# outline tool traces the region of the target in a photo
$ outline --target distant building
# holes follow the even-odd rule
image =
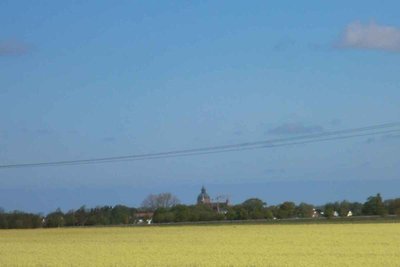
[[[154,214],[153,212],[147,211],[140,211],[135,214],[135,223],[138,224],[144,224],[142,223],[151,224],[152,222],[152,218]]]
[[[201,193],[199,195],[197,199],[197,204],[210,204],[211,202],[210,196],[208,195],[204,186],[201,189]]]
[[[336,211],[334,211],[333,216],[335,217],[339,217],[339,213]]]
[[[321,216],[322,214],[323,216],[323,212],[321,210],[313,208],[313,211],[312,218],[317,218]]]
[[[353,215],[352,211],[348,211],[347,216],[348,217],[352,217]]]
[[[205,187],[203,186],[200,193],[197,198],[197,204],[200,205],[206,205],[212,208],[215,212],[226,214],[227,212],[227,208],[230,204],[229,202],[229,198],[221,196],[218,196],[214,202],[207,193]]]

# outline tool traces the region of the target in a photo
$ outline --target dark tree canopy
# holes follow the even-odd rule
[[[387,211],[384,205],[381,195],[379,193],[375,196],[370,196],[364,204],[363,207],[363,214],[368,215],[378,215],[383,216],[387,214]]]
[[[143,202],[144,208],[138,209],[122,205],[110,206],[101,206],[90,208],[83,206],[76,210],[71,210],[65,213],[58,209],[45,215],[28,213],[17,211],[6,212],[0,208],[0,228],[28,228],[82,226],[109,225],[123,225],[139,223],[145,223],[147,219],[152,219],[156,223],[187,222],[230,220],[248,220],[271,219],[302,218],[325,216],[329,218],[335,216],[347,217],[350,211],[353,216],[375,215],[384,216],[388,214],[400,216],[400,198],[383,200],[380,194],[368,198],[364,204],[357,202],[342,201],[333,202],[314,208],[312,204],[302,203],[297,205],[293,202],[287,201],[275,206],[267,206],[265,202],[257,198],[250,198],[238,205],[227,205],[222,209],[217,209],[212,204],[188,205],[179,204],[179,200],[169,192],[155,195],[149,195]]]
[[[151,194],[146,197],[142,203],[142,207],[145,209],[149,210],[154,211],[159,208],[170,208],[180,203],[179,199],[175,196],[170,193],[161,193],[155,195]]]
[[[295,210],[296,206],[294,202],[292,202],[286,201],[279,206],[277,216],[279,218],[290,218],[295,216]]]
[[[310,218],[312,217],[314,213],[314,209],[313,205],[305,203],[300,203],[296,208],[296,216],[302,218]]]
[[[389,214],[391,214],[395,215],[400,216],[400,198],[395,198],[397,199],[391,199],[387,200],[384,202],[385,206],[388,211]]]

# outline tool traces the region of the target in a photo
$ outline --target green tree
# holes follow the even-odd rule
[[[227,210],[226,216],[225,214],[227,220],[237,220],[237,216],[236,211],[234,207],[235,206],[230,206],[232,207],[227,207],[226,211]]]
[[[174,213],[174,217],[176,222],[185,222],[190,221],[191,216],[191,210],[188,206],[184,205],[176,205],[170,210]]]
[[[86,222],[86,225],[109,225],[111,222],[111,212],[112,208],[108,206],[98,206],[94,208],[93,208],[88,211],[88,218]]]
[[[325,217],[330,218],[334,217],[335,209],[335,204],[333,203],[327,203],[326,205],[325,203],[324,210],[324,215]]]
[[[86,223],[89,217],[89,213],[85,206],[86,205],[82,205],[78,210],[76,210],[74,214],[75,214],[76,224],[80,226],[82,226],[86,225]]]
[[[45,226],[48,227],[60,227],[64,226],[65,222],[64,216],[63,212],[59,209],[58,208],[55,212],[49,213],[46,217],[45,222]]]
[[[389,214],[394,215],[400,216],[400,198],[395,198],[397,199],[393,199],[385,201],[385,202],[386,210],[387,208]]]
[[[314,213],[314,209],[313,205],[305,203],[300,203],[296,208],[296,215],[301,218],[310,218],[312,217]]]
[[[154,211],[159,208],[170,208],[180,203],[179,199],[175,196],[170,193],[161,193],[156,195],[152,194],[148,195],[143,201],[142,204],[142,208],[146,210],[149,210]]]
[[[375,196],[370,196],[364,204],[363,206],[363,210],[362,210],[364,215],[376,215],[385,216],[387,213],[387,211],[384,205],[381,195],[379,193]]]
[[[281,219],[286,218],[290,218],[295,216],[295,212],[296,206],[294,202],[291,202],[287,201],[278,206],[280,207],[278,209],[277,217]]]
[[[175,221],[175,217],[174,213],[169,210],[171,209],[163,208],[157,208],[159,209],[155,210],[153,217],[153,221],[156,223],[164,223],[173,222]]]
[[[345,200],[341,202],[340,202],[338,211],[340,216],[345,217],[348,215],[349,211],[351,211],[351,203]]]
[[[136,210],[123,205],[117,205],[112,208],[110,218],[112,224],[125,224],[132,223],[133,221],[133,215],[134,211]]]
[[[73,226],[77,225],[77,220],[75,215],[75,211],[73,210],[71,210],[64,214],[65,227],[66,226]]]
[[[261,200],[257,198],[251,198],[244,201],[241,205],[241,212],[242,216],[240,217],[247,217],[250,219],[262,219],[266,217],[266,203]]]
[[[350,205],[350,209],[352,212],[353,216],[361,216],[362,214],[363,204],[358,202],[351,202]]]
[[[8,215],[4,213],[0,213],[0,229],[7,229],[8,227],[7,216]]]
[[[194,214],[195,217],[198,218],[198,221],[210,221],[217,220],[221,218],[221,216],[217,214],[217,212],[213,210],[210,206],[206,205],[195,205],[191,207],[191,213]]]

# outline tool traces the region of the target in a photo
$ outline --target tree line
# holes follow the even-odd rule
[[[146,219],[151,219],[155,223],[188,222],[230,220],[271,219],[304,218],[323,217],[329,218],[334,217],[348,217],[350,211],[352,216],[359,216],[376,215],[380,216],[393,215],[400,216],[400,198],[383,200],[380,194],[368,198],[364,203],[345,201],[329,203],[319,206],[306,203],[301,203],[297,205],[293,202],[287,201],[277,205],[269,205],[260,199],[256,198],[250,198],[237,205],[225,205],[221,203],[217,210],[213,205],[206,204],[190,205],[181,204],[177,198],[168,192],[156,195],[149,195],[143,202],[140,208],[129,207],[122,205],[87,208],[83,206],[78,209],[65,212],[58,209],[45,215],[16,211],[6,212],[0,208],[0,228],[5,229],[82,226],[128,225],[146,222]]]
[[[364,203],[344,201],[331,203],[327,203],[321,206],[316,206],[306,203],[301,203],[297,205],[293,202],[287,201],[277,205],[273,205],[269,206],[259,198],[250,198],[240,204],[222,207],[222,212],[216,212],[214,208],[209,205],[176,205],[170,208],[160,208],[155,211],[153,218],[156,223],[177,222],[189,222],[219,220],[245,220],[268,219],[310,218],[323,217],[331,218],[336,217],[363,216],[378,215],[376,216],[396,215],[400,216],[400,198],[383,201],[381,195],[377,194],[368,198]]]

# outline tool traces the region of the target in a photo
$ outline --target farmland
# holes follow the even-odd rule
[[[386,223],[348,224],[306,224],[234,225],[172,226],[81,228],[41,229],[29,230],[0,230],[0,266],[196,266],[357,266],[399,266],[400,258],[400,223]]]

